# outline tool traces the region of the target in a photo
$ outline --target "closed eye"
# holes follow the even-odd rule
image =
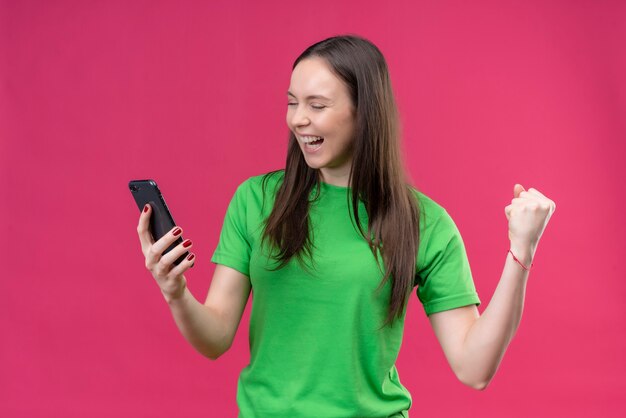
[[[323,109],[327,106],[319,106],[311,105],[312,108],[319,110]],[[297,105],[297,103],[288,103],[287,106],[293,106]]]

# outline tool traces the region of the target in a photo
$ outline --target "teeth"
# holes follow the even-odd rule
[[[306,136],[304,137],[300,137],[301,140],[305,143],[310,143],[317,140],[321,139],[323,137],[318,137]]]

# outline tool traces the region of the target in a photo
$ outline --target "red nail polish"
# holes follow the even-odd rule
[[[183,244],[183,247],[187,248],[187,247],[191,246],[192,242],[190,240],[186,240]]]
[[[173,231],[173,235],[177,236],[181,233],[181,229],[180,228],[177,228]]]
[[[146,204],[144,207],[143,211],[144,213],[148,211],[149,205]]]
[[[195,256],[194,254],[190,254],[187,258],[188,262],[189,261],[193,260]]]

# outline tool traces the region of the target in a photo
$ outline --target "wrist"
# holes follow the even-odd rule
[[[531,269],[533,263],[534,253],[534,249],[530,246],[525,246],[515,245],[512,243],[509,251],[512,255],[515,262],[519,263],[524,269],[529,270]]]
[[[185,291],[187,290],[186,285],[182,287],[182,289],[175,293],[168,293],[161,291],[163,296],[165,300],[170,306],[179,305],[184,302],[185,297],[187,292]]]

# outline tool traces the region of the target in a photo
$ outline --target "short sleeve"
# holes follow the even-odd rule
[[[421,255],[423,259],[417,274],[418,287],[416,293],[424,308],[426,315],[472,304],[480,305],[480,300],[476,291],[465,247],[459,231],[451,217],[445,210],[438,218],[420,246],[424,245],[425,249]]]
[[[226,265],[239,271],[249,277],[249,270],[251,247],[248,233],[247,222],[247,207],[249,184],[249,180],[240,184],[236,190],[228,206],[221,231],[218,244],[211,259],[213,263]]]

